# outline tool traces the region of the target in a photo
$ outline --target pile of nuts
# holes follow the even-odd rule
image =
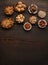
[[[27,6],[25,5],[26,4],[20,1],[14,6],[15,11],[21,12],[25,10]]]
[[[28,11],[30,14],[34,14],[30,16],[27,22],[25,22],[23,26],[24,30],[28,31],[31,30],[32,26],[33,25],[37,23],[35,22],[38,22],[38,26],[41,28],[45,28],[47,25],[47,21],[43,19],[46,15],[46,12],[42,10],[41,9],[38,13],[38,6],[34,4],[32,4],[28,7]],[[4,12],[7,16],[10,15],[11,15],[15,12],[14,11],[20,12],[19,13],[15,18],[17,23],[23,23],[25,20],[25,16],[22,14],[21,13],[26,10],[27,6],[24,2],[18,1],[20,2],[18,2],[13,6],[9,6],[5,7]],[[11,18],[5,18],[5,19],[1,21],[1,25],[2,27],[7,29],[11,28],[14,24],[14,20]],[[38,17],[42,18],[40,19],[42,20],[37,21],[37,16],[36,18],[35,14],[38,14]],[[40,23],[41,23],[41,24],[40,25]]]
[[[13,6],[7,6],[6,8],[5,6],[4,13],[7,15],[12,15],[14,11],[14,10]]]
[[[24,15],[20,14],[16,16],[16,20],[18,23],[22,23],[25,19]]]
[[[7,29],[12,27],[14,24],[14,20],[11,18],[6,18],[2,20],[1,25],[2,27]]]
[[[32,16],[29,18],[29,22],[32,24],[35,24],[37,21],[37,17],[36,16]]]

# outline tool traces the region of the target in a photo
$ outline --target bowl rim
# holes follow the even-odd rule
[[[38,6],[35,4],[31,4],[28,8],[29,13],[36,14],[38,11]],[[30,10],[30,6],[34,6],[33,5],[36,7],[36,11],[35,12],[31,12]]]
[[[42,19],[38,21],[38,26],[41,28],[45,28],[47,25],[47,21],[43,19]],[[40,24],[41,21],[44,21],[45,22],[45,26],[42,27]]]
[[[28,31],[31,30],[32,26],[31,23],[27,22],[25,22],[23,26],[24,30]],[[28,24],[30,25],[30,28],[28,29],[25,28],[25,25]]]

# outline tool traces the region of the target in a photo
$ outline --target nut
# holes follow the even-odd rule
[[[16,20],[18,23],[22,23],[25,19],[25,16],[21,14],[20,14],[16,16]]]
[[[26,5],[26,4],[20,1],[14,6],[15,11],[21,12],[25,10],[27,6]]]

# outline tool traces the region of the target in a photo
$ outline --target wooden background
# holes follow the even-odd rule
[[[20,25],[16,23],[15,23],[13,27],[11,29],[7,30],[1,28],[1,25],[0,28],[0,65],[48,65],[48,26],[44,29],[37,28],[39,27],[37,25],[33,26],[32,30],[29,32],[24,31],[21,23],[21,25]],[[47,12],[47,16],[45,18],[47,21],[48,23],[48,0],[22,0],[20,1],[24,1],[27,5],[28,6],[32,3],[34,3],[38,5],[40,11],[40,9],[47,11],[45,12]],[[1,21],[1,20],[5,18],[6,17],[8,16],[5,16],[3,12],[3,8],[8,5],[13,5],[20,0],[1,0],[0,1],[0,23]],[[32,16],[28,13],[27,9],[25,12],[22,13],[26,16],[26,18],[25,22],[28,21],[29,16]],[[15,13],[11,16],[9,16],[15,19],[15,16],[19,13],[13,12]],[[36,14],[35,16],[37,16]],[[40,19],[39,17],[38,19]]]

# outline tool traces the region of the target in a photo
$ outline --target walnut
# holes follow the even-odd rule
[[[6,6],[4,10],[5,14],[8,15],[12,15],[14,11],[14,10],[13,6]]]
[[[14,23],[14,20],[11,18],[5,18],[5,19],[1,21],[1,25],[2,27],[7,29],[12,27]]]
[[[36,16],[32,16],[29,18],[29,22],[32,24],[35,24],[37,21],[37,17]]]

